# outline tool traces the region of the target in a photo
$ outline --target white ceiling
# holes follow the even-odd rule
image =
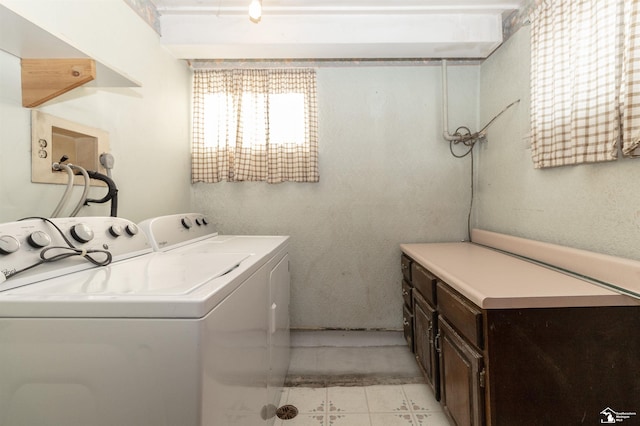
[[[163,44],[179,58],[190,59],[268,59],[415,58],[485,58],[502,43],[502,19],[521,7],[529,0],[263,0],[263,16],[259,23],[252,23],[248,17],[249,0],[151,0],[159,11]]]

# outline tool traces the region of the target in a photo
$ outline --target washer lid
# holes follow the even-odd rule
[[[225,253],[185,256],[179,253],[173,254],[157,252],[106,266],[78,272],[13,289],[0,293],[0,317],[13,318],[172,318],[201,319],[234,291],[243,281],[238,278],[246,267],[243,261],[253,255],[237,253]]]
[[[165,253],[161,255],[150,255],[128,261],[124,261],[105,267],[83,271],[25,286],[4,292],[4,296],[21,296],[85,298],[91,296],[143,297],[151,295],[156,296],[171,296],[186,295],[207,282],[225,275],[239,266],[251,254],[239,253],[218,253],[214,255],[201,253]]]
[[[0,318],[167,318],[198,319],[206,315],[241,285],[253,285],[261,282],[260,269],[277,251],[286,249],[288,237],[256,238],[233,237],[224,239],[224,244],[215,244],[208,242],[195,243],[181,249],[162,252],[154,252],[108,265],[45,280],[22,287],[0,292]]]

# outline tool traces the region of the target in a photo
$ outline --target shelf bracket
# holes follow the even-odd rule
[[[22,103],[25,108],[33,108],[86,83],[96,79],[96,65],[94,59],[84,58],[74,59],[21,59]]]

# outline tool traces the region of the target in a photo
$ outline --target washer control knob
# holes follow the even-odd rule
[[[208,225],[209,223],[209,219],[208,221],[207,217],[203,216],[201,219],[201,221],[203,225]]]
[[[17,238],[10,235],[0,235],[0,254],[10,254],[18,251],[20,247],[20,243]]]
[[[195,219],[196,225],[201,226],[203,225],[202,219],[201,218],[197,218]]]
[[[94,233],[89,226],[83,223],[79,223],[71,227],[70,232],[73,238],[77,241],[81,243],[86,243],[92,240],[94,236]]]
[[[139,230],[137,226],[136,225],[131,223],[132,224],[128,224],[125,229],[127,234],[130,236],[134,236],[138,234]]]
[[[187,217],[181,219],[181,223],[184,228],[189,229],[193,226],[193,223],[191,219]]]
[[[48,246],[51,242],[51,237],[46,233],[42,231],[35,231],[28,236],[27,240],[30,245],[35,248],[42,248]]]
[[[115,224],[109,227],[108,231],[110,235],[116,238],[122,236],[124,232],[122,226]]]

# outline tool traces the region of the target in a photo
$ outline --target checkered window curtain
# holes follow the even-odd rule
[[[193,108],[192,182],[249,181],[266,181],[272,184],[286,181],[303,182],[319,182],[318,155],[316,78],[315,69],[232,69],[214,70],[200,69],[194,71]]]
[[[640,115],[640,29],[637,0],[547,0],[540,3],[532,15],[531,100],[532,157],[536,168],[616,160],[620,140],[623,154],[632,156],[639,143]]]
[[[621,97],[623,122],[622,126],[623,130],[622,152],[626,157],[640,157],[640,0],[624,0],[624,40],[621,91]]]

